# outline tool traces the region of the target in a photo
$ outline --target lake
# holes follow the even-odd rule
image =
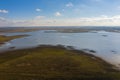
[[[87,49],[96,51],[96,53],[91,53],[90,51],[90,53],[100,57],[108,62],[117,66],[120,67],[120,33],[112,32],[101,31],[91,32],[75,33],[67,33],[53,32],[55,31],[51,32],[50,32],[45,30],[42,30],[38,31],[31,32],[15,33],[5,33],[3,34],[9,36],[25,34],[31,35],[30,36],[22,38],[12,40],[8,42],[0,47],[0,51],[3,51],[10,50],[10,47],[15,47],[15,49],[19,49],[35,47],[41,45],[57,45],[59,44],[67,46],[72,46],[76,49],[83,50]]]

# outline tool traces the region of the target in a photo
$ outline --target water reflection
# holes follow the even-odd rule
[[[96,51],[97,52],[92,54],[99,56],[104,59],[116,65],[119,65],[120,67],[119,63],[120,65],[120,33],[107,32],[103,31],[99,31],[95,33],[91,32],[81,33],[56,33],[52,32],[54,33],[50,32],[52,33],[46,33],[46,31],[37,31],[35,32],[19,33],[6,33],[5,35],[11,36],[12,35],[27,34],[32,36],[24,37],[26,38],[16,39],[11,41],[0,47],[1,52],[2,51],[7,49],[8,51],[10,48],[11,47],[15,47],[17,49],[23,48],[34,47],[42,44],[51,45],[55,45],[59,44],[69,46],[73,46],[77,49],[87,49]]]

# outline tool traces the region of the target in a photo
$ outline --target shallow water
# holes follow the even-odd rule
[[[25,34],[32,35],[30,36],[18,39],[13,40],[8,42],[0,47],[0,51],[10,50],[10,47],[16,47],[16,49],[26,48],[30,47],[34,47],[42,44],[51,45],[55,45],[59,44],[67,46],[73,46],[77,49],[85,49],[94,50],[97,52],[95,53],[91,53],[93,54],[100,57],[109,62],[115,65],[120,67],[120,37],[120,33],[108,32],[103,31],[99,31],[96,33],[92,32],[80,33],[57,33],[55,32],[51,33],[47,33],[44,31],[37,31],[35,32],[16,33],[6,33],[4,34],[8,36]]]

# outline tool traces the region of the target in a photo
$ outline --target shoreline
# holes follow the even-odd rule
[[[74,49],[74,48],[69,46],[69,49],[62,45],[55,45],[57,46],[49,45],[40,45],[40,46],[32,48],[17,50],[15,50],[4,52],[1,54],[0,55],[0,78],[1,80],[18,79],[26,80],[27,79],[40,79],[44,80],[49,79],[53,79],[60,80],[58,79],[64,80],[75,79],[94,80],[102,80],[100,79],[106,80],[110,79],[111,80],[115,80],[116,76],[116,75],[120,75],[120,71],[114,69],[114,66],[108,63],[102,59],[98,57],[91,54],[85,52],[81,50]],[[3,77],[6,76],[8,77]],[[120,77],[119,78],[120,80]]]
[[[26,37],[30,35],[20,35],[10,36],[0,35],[0,45],[2,45],[9,41],[16,39]]]
[[[39,46],[28,48],[16,49],[12,49],[9,51],[1,52],[0,55],[5,53],[17,51],[31,50],[33,50],[37,48],[41,48],[39,49],[46,48],[56,48],[63,49],[74,52],[80,54],[88,56],[94,59],[95,59],[95,58],[100,60],[110,66],[115,67],[115,66],[106,61],[98,56],[93,55],[95,54],[90,54],[86,48],[87,52],[84,50],[80,50],[76,49],[72,46],[56,45],[39,45]],[[68,47],[73,47],[71,49]],[[90,50],[89,49],[89,51],[90,51]]]
[[[28,49],[41,48],[51,47],[55,48],[54,47],[65,49],[69,51],[73,52],[84,55],[88,56],[94,59],[94,60],[97,59],[101,60],[101,61],[109,66],[112,66],[114,70],[115,69],[119,71],[120,71],[120,69],[118,69],[118,67],[114,65],[109,62],[108,62],[100,57],[96,55],[90,53],[96,53],[96,51],[87,49],[82,49],[78,50],[80,49],[75,49],[74,46],[68,46],[57,44],[59,45],[40,45],[36,47],[29,48],[25,48]],[[23,48],[23,50],[24,50],[24,49]]]
[[[3,51],[0,52],[0,55],[5,53],[17,51],[31,50],[33,50],[37,48],[51,48],[49,47],[53,48],[57,48],[64,49],[70,51],[75,52],[79,54],[80,52],[80,54],[88,56],[94,59],[98,59],[101,60],[101,61],[109,66],[110,66],[115,70],[120,71],[120,68],[109,62],[108,62],[100,57],[96,55],[90,53],[96,53],[96,51],[87,49],[79,49],[81,50],[77,49],[76,49],[72,46],[68,46],[57,44],[59,45],[47,45],[41,44],[43,45],[40,45],[32,47],[25,48],[15,49],[17,47],[13,47],[15,46],[9,48],[9,50]],[[25,35],[25,37],[26,37],[26,36]],[[14,39],[13,38],[13,40],[14,40]]]
[[[47,46],[45,47],[50,46],[48,47],[53,46],[61,46],[67,49],[67,50],[80,51],[84,51],[82,52],[86,53],[86,55],[90,56],[88,55],[92,55],[91,58],[93,55],[93,58],[96,57],[100,58],[102,61],[106,61],[105,62],[110,64],[114,66],[114,69],[116,69],[120,71],[120,68],[117,66],[107,61],[96,55],[90,53],[96,53],[96,51],[87,49],[82,49],[84,50],[80,49],[82,50],[76,49],[72,46],[58,45],[60,44],[56,45],[46,45],[42,44],[44,45],[40,45],[32,47],[25,48],[26,49],[30,49],[35,48],[41,46],[39,47],[43,46]],[[9,41],[20,38],[29,36],[31,35],[16,35],[14,36],[4,36],[7,37],[13,37],[13,38],[2,43],[0,41],[0,45],[2,45]],[[10,51],[20,50],[24,50],[24,48],[19,49],[15,49],[17,48],[14,46],[10,47],[9,46],[8,50],[0,51],[0,54]],[[1,34],[1,36],[2,36],[2,35]]]

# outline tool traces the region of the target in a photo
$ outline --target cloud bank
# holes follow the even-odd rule
[[[50,19],[44,16],[37,16],[34,18],[30,20],[14,20],[6,19],[2,17],[0,17],[0,27],[7,26],[59,26],[57,25],[62,26],[120,26],[120,15],[112,16],[110,17],[103,15],[96,17],[91,17],[77,18],[57,19]]]
[[[2,9],[4,10],[0,9],[0,13],[8,13],[8,10]]]

